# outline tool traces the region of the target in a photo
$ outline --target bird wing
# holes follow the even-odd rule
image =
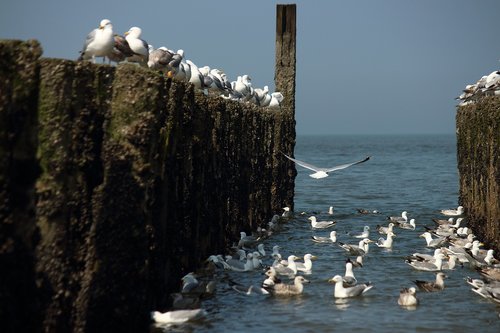
[[[325,170],[324,171],[328,173],[328,172],[332,172],[350,167],[351,166],[365,162],[369,160],[370,158],[370,156],[368,156],[364,159],[356,162],[339,165]]]
[[[99,29],[93,29],[87,36],[85,42],[82,49],[82,53],[85,52],[89,44],[93,42],[95,38],[96,34],[98,30]]]
[[[284,156],[297,164],[303,167],[311,170],[316,172],[324,170],[324,168],[320,168],[311,164],[295,159],[283,153],[282,153]]]

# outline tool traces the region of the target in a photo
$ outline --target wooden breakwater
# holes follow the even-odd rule
[[[168,292],[178,289],[180,277],[197,266],[209,254],[222,252],[238,238],[241,230],[249,231],[268,221],[285,206],[293,206],[295,167],[278,152],[293,153],[295,141],[294,97],[295,89],[295,14],[295,6],[278,6],[278,17],[284,18],[277,25],[276,86],[285,96],[281,110],[274,111],[203,95],[195,91],[192,85],[170,80],[155,72],[127,64],[116,67],[57,59],[41,59],[41,46],[35,41],[0,41],[0,202],[0,315],[2,332],[57,332],[148,331],[150,310],[162,308],[167,302]]]
[[[459,203],[464,206],[470,227],[488,247],[495,249],[496,254],[500,253],[500,97],[493,96],[482,98],[468,105],[459,107],[456,115],[457,131],[457,153],[460,184],[460,194]]]

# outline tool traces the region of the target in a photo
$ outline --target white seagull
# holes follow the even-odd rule
[[[387,234],[387,239],[382,238],[384,237],[379,238],[376,244],[378,247],[387,248],[389,249],[392,248],[393,241],[393,237],[397,237],[396,236],[392,231],[389,231]]]
[[[441,210],[440,213],[447,216],[459,216],[463,214],[464,212],[464,207],[462,206],[458,206],[456,210],[454,209]]]
[[[167,324],[177,324],[184,323],[188,321],[201,319],[206,316],[207,312],[203,309],[196,309],[192,310],[178,310],[170,311],[163,313],[156,311],[151,312],[151,317],[156,323]]]
[[[366,238],[362,240],[361,240],[357,246],[355,245],[347,244],[340,242],[338,242],[339,246],[341,247],[348,252],[349,255],[356,256],[363,256],[368,253],[369,247],[369,243],[374,242]]]
[[[370,227],[368,226],[364,226],[363,230],[364,231],[358,234],[354,234],[353,237],[358,238],[368,238],[369,236],[370,231]]]
[[[149,55],[149,48],[148,43],[144,40],[140,38],[142,33],[142,29],[138,27],[132,27],[125,33],[125,37],[131,49],[136,55],[127,58],[127,61],[132,62],[136,62],[146,66],[148,61]]]
[[[414,306],[418,305],[418,300],[416,297],[416,288],[412,287],[408,288],[404,288],[400,291],[400,295],[398,299],[398,304],[402,306]]]
[[[336,231],[331,231],[330,233],[330,237],[316,236],[312,236],[312,241],[318,243],[335,243],[337,238],[336,237]]]
[[[308,218],[311,222],[312,229],[313,228],[318,229],[322,229],[331,227],[331,226],[335,225],[336,222],[334,221],[317,221],[317,220],[315,216],[312,216]]]
[[[336,166],[329,168],[324,168],[318,167],[313,165],[293,158],[283,153],[282,153],[284,156],[297,164],[305,168],[306,168],[316,172],[312,174],[311,173],[310,177],[317,179],[328,177],[328,174],[335,171],[344,169],[354,165],[362,163],[367,161],[371,158],[369,156],[362,160],[356,162],[344,164]]]
[[[111,53],[113,49],[114,45],[113,29],[112,26],[111,21],[107,19],[103,19],[100,23],[99,27],[93,30],[88,34],[80,55],[79,60],[85,60],[92,59],[95,63],[95,57],[104,57]]]
[[[338,298],[342,298],[355,297],[365,293],[373,287],[370,283],[364,284],[358,284],[354,286],[345,288],[343,285],[343,279],[340,275],[336,275],[336,276],[329,280],[329,282],[335,282],[334,297]]]

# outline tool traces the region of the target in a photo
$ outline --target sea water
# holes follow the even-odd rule
[[[438,213],[440,209],[456,208],[458,204],[458,179],[455,135],[358,135],[354,136],[298,136],[295,149],[295,158],[323,167],[353,162],[371,156],[369,161],[334,173],[323,179],[314,179],[308,176],[312,171],[297,166],[298,173],[295,185],[295,217],[270,238],[264,241],[266,251],[271,252],[272,246],[279,245],[284,258],[291,254],[299,256],[310,253],[318,257],[313,263],[312,273],[304,276],[312,283],[306,285],[303,295],[290,297],[252,296],[239,294],[230,287],[232,283],[259,285],[265,278],[261,271],[240,273],[234,272],[220,272],[217,277],[219,281],[215,296],[202,303],[208,314],[204,321],[169,328],[165,331],[219,332],[406,332],[500,332],[500,306],[473,293],[464,279],[469,276],[477,278],[478,274],[467,266],[446,272],[445,290],[433,293],[416,292],[421,304],[411,311],[397,305],[400,288],[414,286],[413,280],[435,280],[435,273],[418,271],[406,264],[404,258],[414,252],[433,253],[418,236],[424,232],[424,226],[433,227],[432,218],[445,218]],[[375,287],[362,296],[340,301],[333,296],[334,285],[326,281],[335,275],[344,275],[346,252],[336,244],[316,244],[310,240],[313,235],[328,236],[330,230],[313,230],[307,217],[314,215],[320,220],[335,220],[338,241],[357,245],[359,241],[347,232],[360,233],[367,224],[371,229],[370,239],[376,240],[381,236],[376,231],[376,225],[387,225],[387,215],[400,215],[405,209],[410,217],[416,219],[417,230],[404,230],[394,227],[396,235],[392,250],[380,249],[373,243],[364,259],[364,267],[354,270],[358,282],[370,281]],[[381,214],[361,215],[358,209],[378,210]],[[335,207],[333,217],[327,214],[329,206]],[[273,259],[263,258],[264,263],[270,265]]]

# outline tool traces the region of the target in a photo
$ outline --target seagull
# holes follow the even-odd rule
[[[252,253],[248,253],[246,258],[246,262],[239,261],[239,260],[232,259],[225,261],[228,265],[228,269],[239,272],[250,271],[254,269],[253,260],[253,255]]]
[[[372,242],[372,241],[366,238],[362,240],[361,240],[357,246],[355,245],[346,244],[341,242],[338,242],[339,246],[341,246],[344,250],[348,251],[348,254],[354,256],[363,256],[368,253],[369,248],[368,244]]]
[[[287,260],[288,264],[287,266],[284,266],[280,264],[273,266],[277,274],[284,275],[293,276],[297,274],[297,266],[295,262],[295,260],[300,259],[294,255],[290,255]]]
[[[429,292],[440,291],[444,289],[444,280],[447,276],[444,273],[440,272],[436,274],[436,278],[435,282],[418,280],[413,281],[421,291]]]
[[[443,259],[446,257],[441,253],[439,254],[438,254],[434,263],[423,261],[416,261],[406,260],[407,263],[414,268],[418,270],[425,271],[439,271],[442,269],[443,261]]]
[[[438,248],[434,250],[434,254],[432,255],[421,253],[414,253],[410,256],[406,258],[407,260],[412,261],[435,263],[436,260],[439,254],[441,254],[444,252],[439,248]]]
[[[162,70],[166,70],[169,63],[172,59],[173,55],[174,54],[165,47],[160,47],[160,48],[153,50],[149,53],[149,55],[147,63],[148,67],[152,69]]]
[[[135,54],[131,49],[126,39],[122,36],[118,34],[114,34],[114,46],[112,50],[107,56],[109,60],[118,63],[125,60],[126,58]]]
[[[317,257],[312,255],[312,254],[307,253],[309,254],[304,255],[304,262],[302,263],[300,262],[296,263],[297,270],[300,271],[308,273],[310,273],[312,269],[312,260],[318,259],[317,258]]]
[[[401,216],[389,216],[386,218],[392,222],[404,222],[408,221],[407,212],[408,211],[403,211],[401,214]]]
[[[393,238],[397,236],[391,231],[389,231],[387,234],[387,239],[382,238],[384,237],[379,238],[376,244],[378,247],[387,248],[389,249],[392,248]]]
[[[324,168],[318,167],[302,161],[292,158],[287,155],[283,153],[282,153],[285,157],[299,165],[310,170],[315,171],[315,173],[311,174],[310,177],[317,179],[328,177],[328,174],[335,171],[344,169],[354,165],[362,163],[367,161],[370,159],[370,155],[364,159],[363,160],[351,163],[345,164],[340,165],[329,168]]]
[[[402,306],[414,306],[418,305],[418,300],[416,297],[416,288],[412,287],[408,288],[403,288],[400,292],[400,294],[398,300],[398,304]]]
[[[357,283],[357,279],[355,277],[353,273],[353,265],[352,261],[348,258],[346,261],[345,269],[345,273],[343,279],[344,285],[345,287],[349,286],[353,286]]]
[[[163,313],[156,311],[151,312],[151,317],[156,323],[167,324],[177,324],[184,323],[188,321],[200,319],[206,316],[207,314],[205,310],[200,308],[201,309],[187,310],[178,310],[170,311]]]
[[[369,236],[370,231],[370,227],[368,226],[364,226],[363,231],[362,233],[358,234],[354,234],[353,237],[358,238],[368,238]]]
[[[447,216],[459,216],[463,214],[464,212],[464,207],[462,206],[458,206],[456,210],[453,209],[441,210],[440,213]]]
[[[132,27],[125,33],[126,39],[130,47],[135,54],[131,57],[127,57],[127,61],[132,62],[136,62],[146,66],[148,60],[149,54],[149,50],[148,43],[142,39],[140,37],[142,33],[142,29],[138,27]]]
[[[334,221],[317,221],[317,220],[315,216],[312,216],[307,219],[311,220],[311,224],[312,228],[321,229],[329,228],[330,227],[336,224],[336,222]]]
[[[335,282],[334,297],[338,298],[342,298],[355,297],[363,294],[369,290],[374,287],[370,283],[362,284],[358,284],[354,286],[345,288],[343,285],[343,279],[339,274],[330,279],[329,282]]]
[[[393,224],[392,222],[388,224],[388,227],[384,227],[379,225],[377,225],[377,231],[381,234],[388,234],[389,232],[393,232],[394,222]]]
[[[294,283],[292,284],[278,283],[271,287],[266,289],[273,295],[282,296],[290,296],[302,294],[304,288],[303,283],[309,283],[309,281],[302,276],[296,276],[294,279]]]
[[[111,21],[107,19],[103,19],[100,23],[99,27],[91,31],[87,36],[83,47],[78,60],[85,60],[92,59],[95,63],[95,57],[104,57],[111,53],[113,49],[114,45],[113,29],[112,26]]]
[[[439,238],[441,237],[433,239],[431,234],[429,232],[425,232],[418,237],[420,237],[425,238],[427,245],[427,247],[436,248],[443,246],[445,243],[449,241],[449,237]]]
[[[292,216],[292,213],[290,207],[283,207],[284,212],[282,213],[282,217],[289,218],[293,217]]]
[[[379,214],[381,213],[377,210],[372,210],[372,211],[364,209],[359,208],[357,209],[358,213],[363,214]]]
[[[405,229],[414,230],[416,229],[416,224],[415,219],[410,219],[410,221],[408,222],[399,222],[398,225],[401,229]]]
[[[330,233],[330,237],[314,236],[312,236],[312,241],[318,243],[335,243],[336,241],[336,231],[331,231]]]
[[[272,93],[271,94],[271,99],[268,106],[270,108],[279,108],[284,98],[284,96],[279,92],[274,92]]]
[[[353,266],[353,268],[358,268],[363,267],[363,257],[361,256],[357,256],[356,261],[352,262],[351,262]]]
[[[278,283],[281,283],[281,280],[277,277],[277,273],[274,267],[270,267],[265,273],[265,274],[267,277],[262,283],[262,288],[273,286]]]

